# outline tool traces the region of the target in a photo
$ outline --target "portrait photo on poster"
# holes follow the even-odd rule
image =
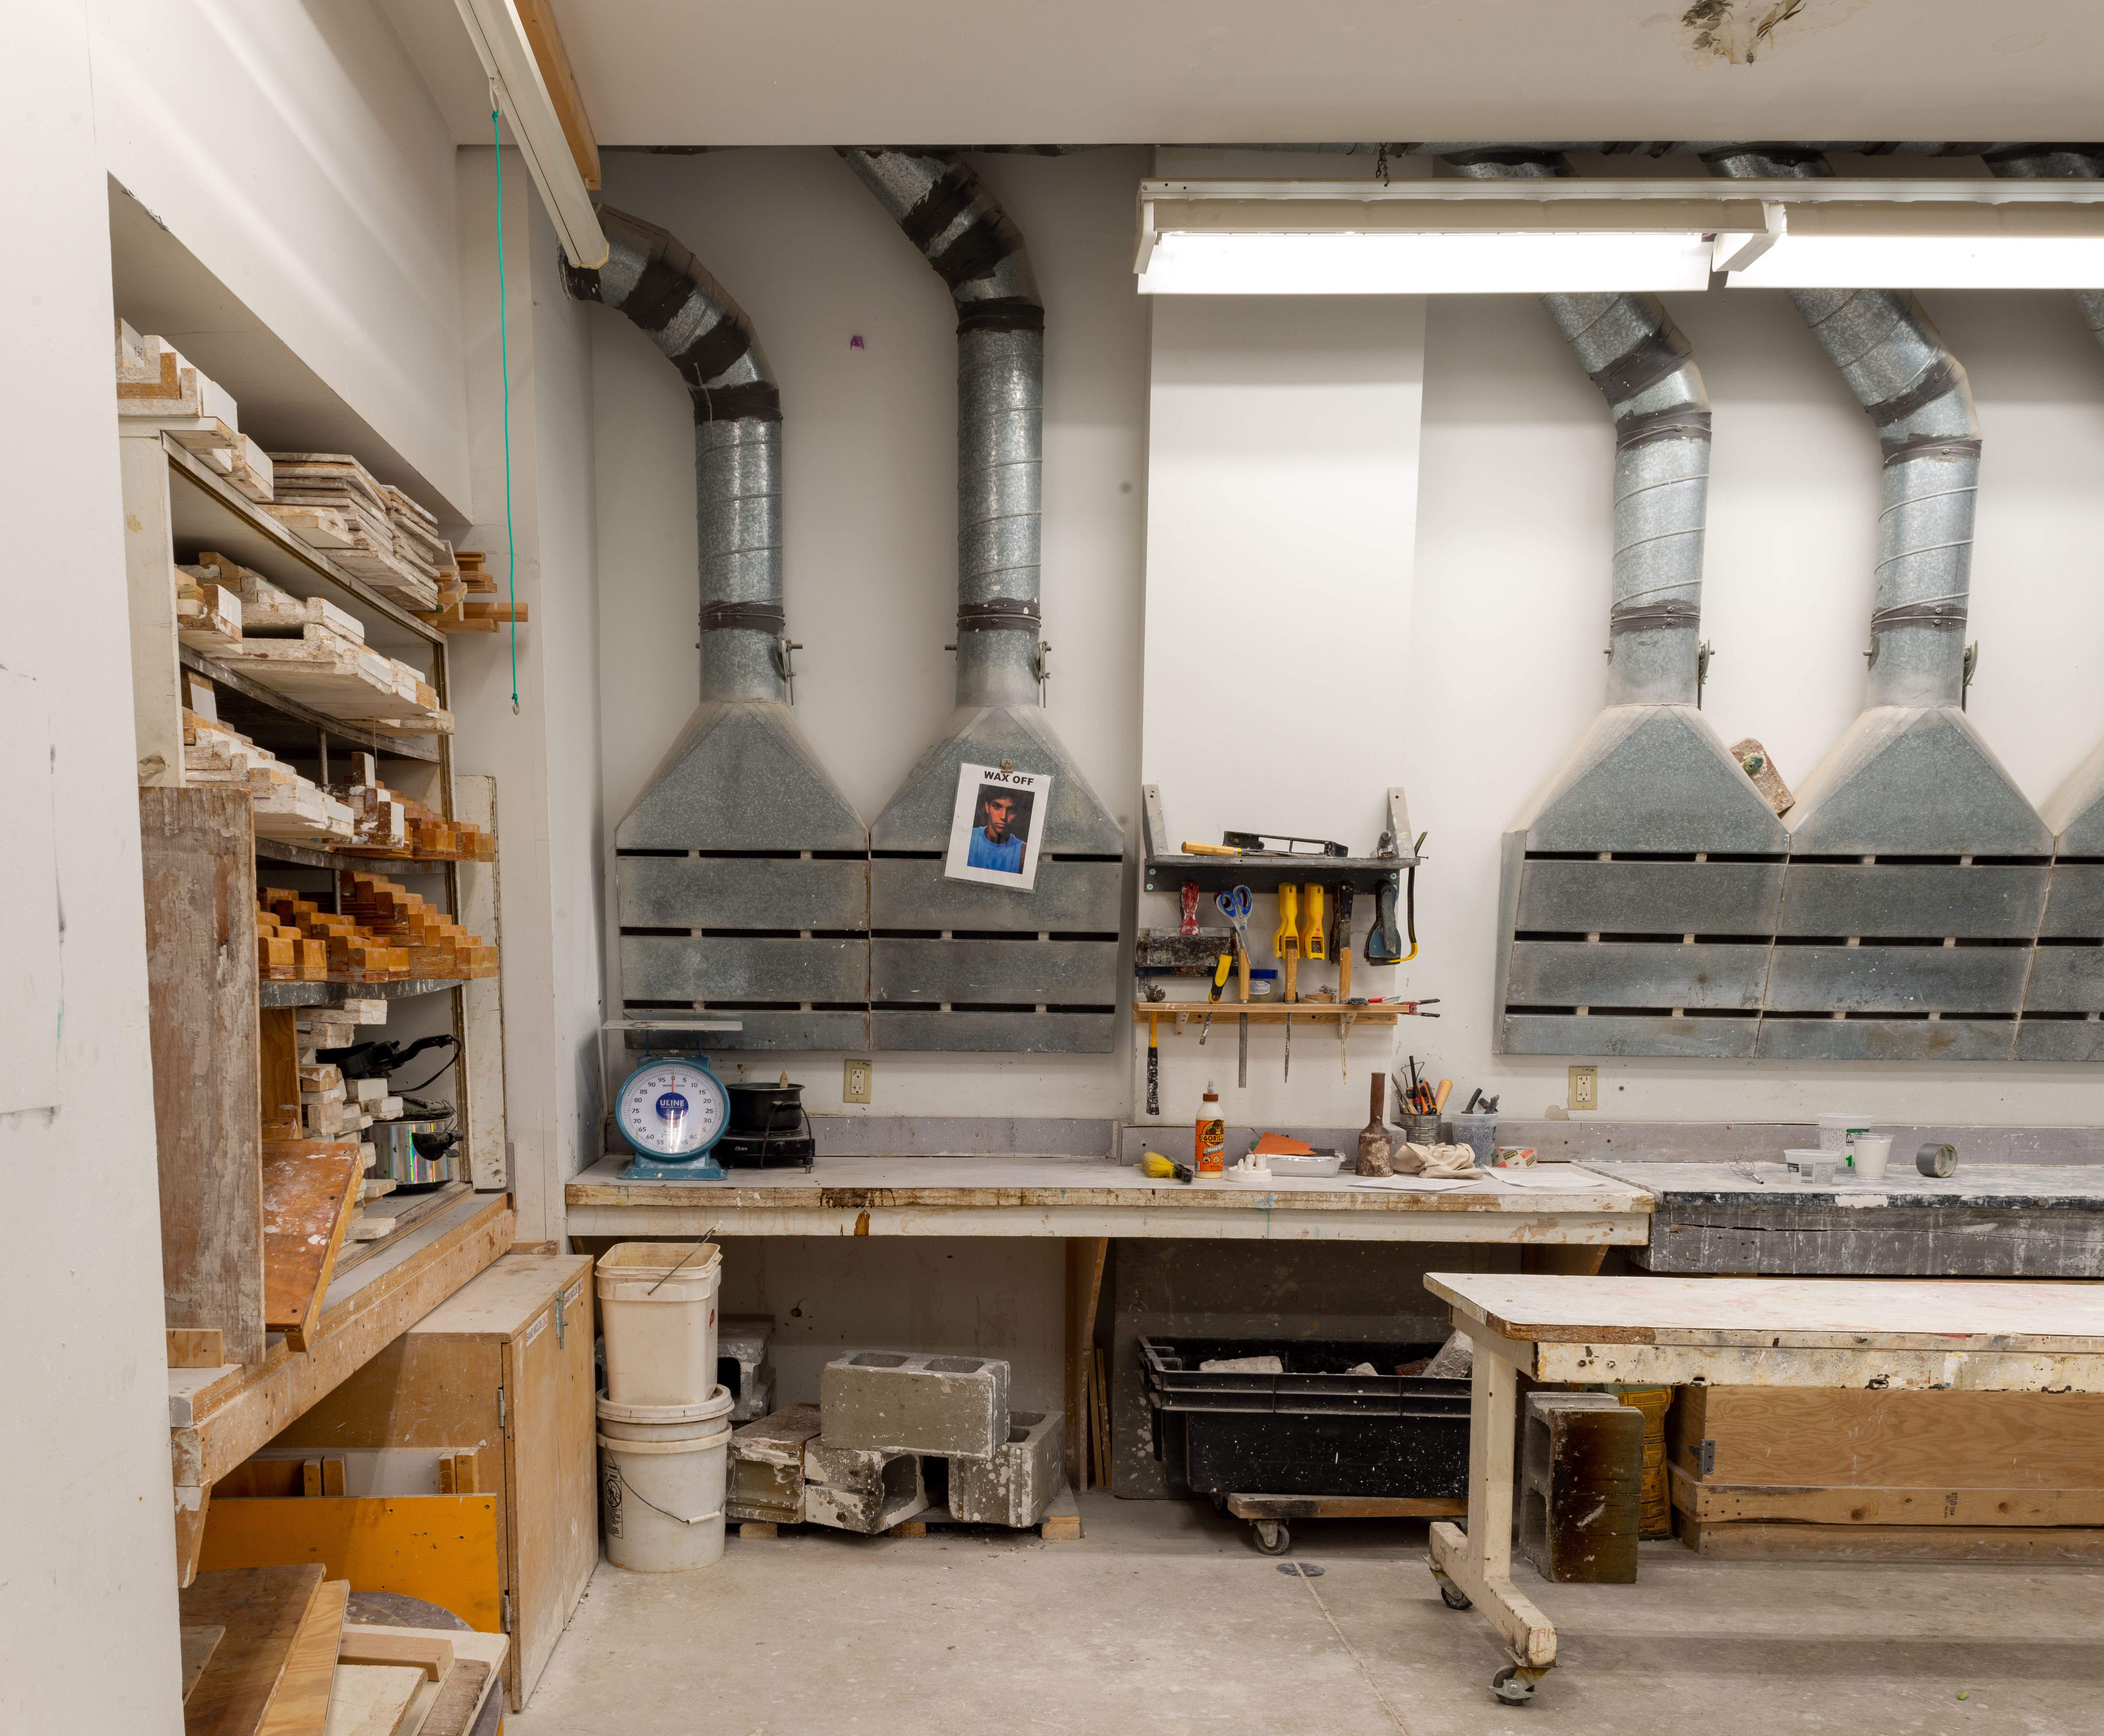
[[[961,766],[944,877],[1024,891],[1033,890],[1041,847],[1041,820],[1047,808],[1052,778],[1048,774],[1027,773],[966,763]]]

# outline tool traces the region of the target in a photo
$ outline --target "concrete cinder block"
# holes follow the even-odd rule
[[[849,1354],[827,1364],[821,1372],[820,1402],[827,1445],[916,1453],[951,1458],[987,1460],[1009,1437],[1010,1365],[1005,1360],[970,1356],[873,1351]]]
[[[1064,1413],[1010,1411],[1009,1439],[987,1460],[955,1459],[950,1465],[948,1510],[961,1522],[1026,1528],[1038,1524],[1063,1483]]]
[[[1643,1416],[1607,1394],[1534,1392],[1527,1395],[1516,1515],[1519,1553],[1553,1582],[1630,1583],[1638,1577],[1643,1439]]]
[[[804,1457],[806,1444],[818,1435],[821,1423],[818,1406],[792,1405],[734,1430],[729,1444],[725,1515],[733,1520],[791,1524],[804,1522],[805,1482]]]
[[[812,1523],[867,1534],[880,1533],[928,1507],[920,1456],[914,1453],[838,1446],[814,1438],[805,1447],[805,1517]]]
[[[731,1416],[733,1422],[743,1422],[765,1417],[768,1412],[756,1390],[770,1377],[764,1365],[774,1323],[773,1315],[724,1315],[720,1319],[718,1341],[718,1381],[731,1391],[735,1401]]]

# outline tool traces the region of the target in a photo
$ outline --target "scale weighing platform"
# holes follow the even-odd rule
[[[625,1180],[727,1180],[728,1174],[712,1154],[729,1125],[729,1092],[704,1057],[684,1056],[653,1060],[631,1073],[616,1093],[616,1125],[635,1154],[622,1175]]]

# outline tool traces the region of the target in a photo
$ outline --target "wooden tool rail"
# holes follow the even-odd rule
[[[1414,1003],[1352,1005],[1326,1002],[1304,1001],[1289,1004],[1269,1001],[1244,1003],[1224,997],[1219,1003],[1197,1001],[1134,1002],[1132,1022],[1142,1025],[1153,1020],[1172,1024],[1179,1033],[1193,1020],[1201,1024],[1209,1012],[1214,1015],[1215,1030],[1246,1015],[1252,1024],[1286,1024],[1289,1020],[1334,1024],[1346,1019],[1352,1026],[1394,1024],[1400,1017],[1414,1015]]]

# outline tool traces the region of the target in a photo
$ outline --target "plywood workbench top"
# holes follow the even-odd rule
[[[2104,1209],[2104,1164],[1960,1164],[1955,1175],[1945,1179],[1920,1176],[1910,1154],[1904,1158],[1896,1150],[1883,1178],[1874,1183],[1843,1172],[1829,1184],[1803,1183],[1781,1162],[1754,1163],[1756,1180],[1722,1162],[1599,1162],[1589,1165],[1600,1173],[1674,1201],[1819,1205],[1861,1209],[1925,1207],[1981,1209]]]
[[[626,1159],[611,1156],[573,1178],[566,1189],[572,1234],[671,1233],[671,1214],[689,1213],[730,1234],[1087,1234],[1234,1237],[1285,1234],[1371,1238],[1642,1243],[1652,1199],[1641,1188],[1568,1164],[1525,1172],[1522,1183],[1488,1177],[1466,1187],[1438,1192],[1368,1185],[1349,1175],[1324,1180],[1277,1180],[1261,1186],[1224,1180],[1156,1180],[1106,1159],[1059,1156],[820,1156],[814,1169],[737,1170],[724,1182],[623,1180]]]

